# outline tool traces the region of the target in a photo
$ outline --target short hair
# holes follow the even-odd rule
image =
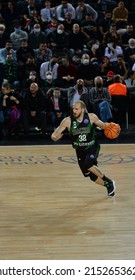
[[[80,105],[82,109],[86,109],[86,105],[85,104],[82,100],[80,100],[76,101],[73,105],[80,104]]]
[[[7,89],[11,89],[11,84],[7,81],[9,80],[4,80],[2,84],[2,88],[3,87]]]
[[[4,24],[0,23],[0,29],[1,29],[5,30],[6,28]]]
[[[104,79],[100,76],[97,76],[94,78],[94,82],[96,85],[97,81],[98,80],[104,81],[102,80]]]
[[[118,83],[122,81],[122,79],[121,75],[117,74],[114,76],[114,83]]]

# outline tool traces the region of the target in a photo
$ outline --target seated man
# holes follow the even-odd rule
[[[46,105],[46,100],[45,96],[39,87],[37,83],[31,83],[29,89],[27,90],[26,91],[24,95],[24,105],[23,118],[24,132],[26,136],[28,136],[30,131],[30,125],[32,124],[41,128],[43,136],[46,132],[46,109],[47,103]]]
[[[65,88],[67,88],[75,85],[76,81],[76,69],[75,65],[71,63],[68,56],[63,56],[61,59],[61,63],[58,67],[58,76],[59,86]]]
[[[112,121],[111,103],[111,97],[107,89],[108,88],[103,87],[103,81],[102,77],[98,76],[97,75],[94,80],[95,87],[92,87],[89,91],[89,99],[93,106],[93,112],[104,122],[108,122]]]

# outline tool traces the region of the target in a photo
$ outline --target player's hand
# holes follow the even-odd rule
[[[61,139],[63,135],[64,134],[59,134],[56,136],[52,134],[51,138],[53,141],[57,141]]]
[[[106,123],[105,129],[107,127],[111,127],[115,126],[118,127],[119,130],[121,130],[121,129],[120,125],[113,122],[109,122],[111,123]]]

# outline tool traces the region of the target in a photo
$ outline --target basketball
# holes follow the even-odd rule
[[[120,133],[121,128],[120,127],[119,125],[114,123],[110,123],[104,130],[104,134],[107,138],[112,139],[114,139],[118,137]]]

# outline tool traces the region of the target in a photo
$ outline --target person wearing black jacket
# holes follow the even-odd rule
[[[4,117],[4,136],[9,136],[13,133],[11,132],[16,132],[17,124],[20,118],[22,109],[22,100],[20,95],[14,90],[12,90],[11,85],[6,81],[2,83],[1,91],[2,93],[2,105]]]
[[[46,115],[47,105],[45,96],[43,92],[39,87],[37,83],[31,83],[29,88],[28,88],[24,94],[23,101],[23,109],[24,107],[23,114],[23,118],[24,132],[26,136],[28,136],[30,131],[30,125],[34,124],[35,127],[40,127],[43,135],[46,133]]]

